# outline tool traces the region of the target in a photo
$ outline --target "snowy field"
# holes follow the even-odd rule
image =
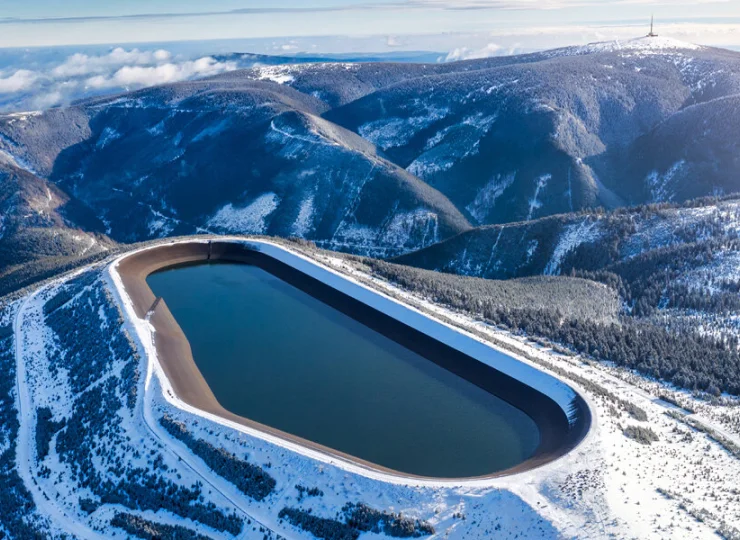
[[[11,306],[17,382],[13,395],[20,420],[15,441],[16,468],[36,507],[25,519],[46,536],[60,536],[65,531],[81,538],[126,537],[124,531],[109,524],[118,511],[159,524],[182,527],[210,538],[313,538],[280,512],[287,508],[310,510],[312,516],[341,523],[346,503],[360,504],[434,527],[433,538],[740,538],[740,491],[735,480],[740,473],[740,402],[727,397],[711,403],[626,371],[554,352],[403,291],[358,270],[348,259],[255,240],[249,242],[326,278],[415,317],[433,318],[429,325],[445,333],[444,340],[466,335],[469,342],[506,351],[514,365],[566,399],[569,389],[561,380],[582,393],[593,408],[595,424],[585,441],[570,454],[538,469],[497,479],[462,482],[422,481],[374,472],[192,409],[177,398],[157,361],[149,322],[136,316],[113,263],[89,269],[71,286],[69,276],[49,283]],[[219,466],[165,428],[162,419],[182,423],[192,440],[231,457],[229,462],[258,469],[275,481],[267,496],[247,495]],[[94,358],[64,346],[63,325],[84,317],[86,333],[100,333]],[[144,485],[151,491],[186,496],[197,493],[186,508],[161,506],[128,484]],[[102,428],[82,437],[78,448],[69,450],[60,441],[77,422],[100,422]],[[41,408],[52,411],[52,421],[66,424],[48,440],[48,453],[40,459],[38,446],[47,442],[38,426]],[[81,360],[93,359],[83,381],[71,368],[77,354]],[[92,391],[108,397],[93,408],[84,406]],[[364,539],[383,537],[382,533],[352,529]],[[107,345],[111,335],[130,337],[114,347]],[[657,440],[635,440],[634,433],[651,433]],[[296,486],[315,488],[314,495],[303,494]],[[92,483],[80,460],[97,475]]]

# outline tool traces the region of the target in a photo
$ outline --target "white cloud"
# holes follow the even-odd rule
[[[60,104],[64,102],[65,96],[63,92],[59,90],[54,90],[36,95],[30,101],[32,110],[40,110],[49,108]]]
[[[33,71],[23,69],[19,69],[12,74],[6,77],[2,77],[4,73],[0,72],[0,94],[6,94],[10,93],[23,92],[31,89],[39,78],[39,74]]]
[[[65,104],[77,99],[110,91],[132,90],[154,85],[174,82],[212,75],[236,69],[236,64],[232,62],[220,62],[209,56],[196,59],[181,58],[164,49],[142,50],[134,48],[129,50],[118,47],[104,54],[96,55],[77,53],[58,60],[34,71],[23,69],[0,71],[0,93],[3,97],[1,110],[15,110],[42,109]]]
[[[100,75],[87,79],[86,85],[91,88],[137,88],[186,80],[191,78],[209,76],[236,69],[236,65],[231,62],[219,62],[210,57],[204,57],[197,60],[178,63],[170,63],[154,66],[124,66],[109,76]]]
[[[291,39],[286,41],[276,41],[271,44],[270,49],[271,52],[267,54],[275,54],[280,55],[287,52],[291,52],[299,50],[296,40]]]
[[[129,65],[154,65],[164,63],[170,60],[172,55],[167,50],[142,51],[138,49],[126,50],[120,47],[114,49],[106,55],[92,56],[85,54],[77,53],[68,57],[66,61],[52,70],[51,75],[57,78],[61,78],[108,72],[113,68]]]
[[[479,49],[470,49],[466,47],[456,48],[449,52],[445,59],[446,62],[455,61],[477,59],[501,55],[507,52],[500,46],[494,43],[490,43]]]

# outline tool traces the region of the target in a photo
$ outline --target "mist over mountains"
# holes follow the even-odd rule
[[[279,55],[244,53],[224,52],[224,47],[240,45],[236,43],[198,42],[141,44],[136,46],[75,46],[44,48],[0,49],[0,112],[28,111],[68,105],[77,100],[130,91],[157,85],[195,79],[230,71],[264,65],[341,62],[437,62],[444,58],[442,53],[402,51],[384,53],[314,54],[293,52],[291,45]]]

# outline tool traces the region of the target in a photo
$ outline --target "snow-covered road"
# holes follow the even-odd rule
[[[176,440],[163,429],[155,417],[154,409],[157,398],[172,391],[162,390],[162,386],[167,386],[168,381],[159,367],[154,342],[154,332],[149,320],[151,313],[155,306],[142,318],[137,317],[130,300],[124,293],[125,289],[116,270],[116,261],[109,266],[105,275],[110,288],[119,304],[124,315],[125,324],[130,336],[134,339],[146,362],[146,370],[144,383],[143,404],[141,408],[141,422],[152,436],[163,445],[166,450],[173,455],[207,485],[227,501],[247,519],[262,527],[287,539],[292,539],[293,535],[283,529],[275,522],[267,517],[256,517],[253,509],[249,507],[249,503],[234,485],[211,471],[208,466],[182,443]],[[249,534],[249,527],[245,524],[244,537]]]
[[[19,430],[16,446],[17,469],[22,480],[32,495],[38,515],[47,519],[55,530],[71,534],[80,539],[92,539],[109,538],[109,536],[93,530],[77,513],[68,511],[57,500],[55,494],[46,492],[37,479],[38,469],[35,456],[35,412],[28,384],[27,363],[33,355],[44,354],[43,341],[39,329],[43,322],[43,309],[40,298],[43,293],[72,276],[66,275],[46,284],[23,299],[13,319],[16,367],[16,406],[19,418]],[[154,397],[151,391],[145,391],[141,417],[141,424],[153,438],[162,444],[164,448],[198,477],[202,482],[232,505],[245,519],[245,527],[239,538],[249,538],[252,531],[246,523],[247,518],[258,526],[275,533],[277,526],[255,517],[234,486],[214,474],[205,464],[186,449],[179,448],[179,443],[173,440],[159,425],[152,412]],[[147,388],[152,380],[152,356],[148,355]],[[77,275],[96,265],[90,265],[76,271],[71,275]],[[281,537],[291,539],[291,535],[280,530]]]
[[[19,429],[16,447],[16,460],[18,473],[32,495],[38,514],[49,518],[53,526],[82,539],[94,539],[107,537],[94,531],[69,513],[51,497],[47,495],[37,481],[35,473],[35,439],[34,435],[35,425],[35,414],[28,389],[26,377],[26,356],[30,351],[38,353],[34,346],[38,346],[37,337],[26,333],[26,315],[43,288],[32,293],[22,301],[13,322],[14,339],[15,339],[17,409],[19,422]],[[37,312],[29,316],[40,316]]]

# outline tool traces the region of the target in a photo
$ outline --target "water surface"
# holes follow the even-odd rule
[[[222,406],[234,413],[368,461],[405,473],[441,477],[462,477],[488,474],[516,465],[532,455],[539,441],[537,426],[525,413],[259,268],[247,264],[209,263],[164,270],[149,276],[146,281],[157,296],[162,296],[190,342],[195,362]]]

